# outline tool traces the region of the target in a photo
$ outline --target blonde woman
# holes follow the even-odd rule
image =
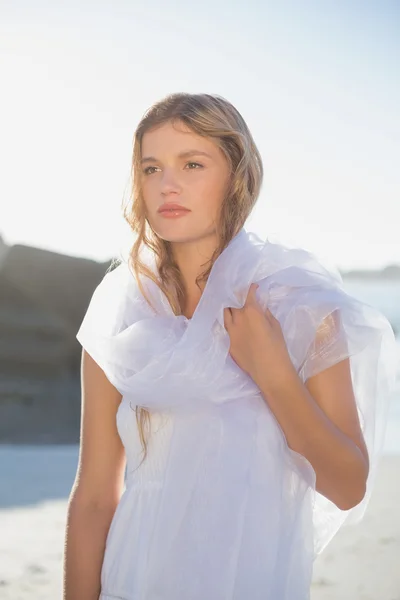
[[[384,432],[387,404],[394,378],[394,335],[387,320],[377,311],[344,293],[339,273],[326,270],[308,251],[262,240],[243,229],[259,195],[263,173],[261,157],[244,119],[227,100],[214,94],[170,94],[147,110],[134,135],[131,194],[124,213],[135,237],[129,257],[107,273],[95,291],[77,336],[82,346],[82,415],[79,466],[70,498],[64,562],[64,600],[306,600],[309,596],[313,561],[344,523],[360,521],[369,500]]]

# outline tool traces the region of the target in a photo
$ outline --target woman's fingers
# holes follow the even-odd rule
[[[235,321],[235,314],[238,313],[244,312],[247,307],[251,305],[255,306],[256,304],[262,310],[258,301],[256,297],[256,292],[260,285],[256,283],[252,283],[249,288],[246,299],[244,304],[242,308],[237,308],[229,307],[224,309],[224,321],[226,327],[234,323]],[[263,313],[269,323],[272,324],[276,319],[267,307],[263,312]]]
[[[257,302],[256,296],[256,292],[259,286],[258,284],[254,283],[253,282],[250,286],[246,300],[246,303],[253,302]]]
[[[233,319],[232,311],[231,308],[227,307],[228,308],[224,308],[224,325],[227,330],[229,330],[228,329],[232,323]]]

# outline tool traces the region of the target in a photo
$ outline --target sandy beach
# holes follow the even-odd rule
[[[357,525],[344,527],[315,561],[311,600],[400,600],[400,456],[384,456],[381,461],[374,492],[362,522]]]
[[[76,446],[53,446],[45,447],[1,446],[0,451],[1,478],[0,505],[0,600],[55,600],[61,598],[62,582],[62,559],[67,501],[75,473],[78,450]],[[382,456],[375,490],[363,522],[358,525],[343,528],[315,562],[311,600],[400,600],[400,571],[399,567],[400,547],[400,456]]]

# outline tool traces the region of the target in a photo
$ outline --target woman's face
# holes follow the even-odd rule
[[[214,234],[219,212],[229,180],[230,170],[226,158],[215,142],[211,139],[199,136],[181,122],[173,124],[169,122],[145,133],[142,140],[142,149],[141,184],[147,219],[158,236],[166,241],[177,242],[193,241]],[[158,212],[162,205],[178,204],[187,209],[183,216],[169,218]]]

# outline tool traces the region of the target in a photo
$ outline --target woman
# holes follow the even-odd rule
[[[243,118],[226,99],[206,94],[173,94],[154,105],[139,123],[134,139],[131,201],[124,214],[137,238],[128,259],[106,274],[94,293],[77,337],[82,345],[82,423],[79,465],[69,504],[64,571],[65,600],[223,600],[304,600],[309,597],[313,561],[345,521],[359,522],[369,501],[384,430],[387,401],[394,379],[394,335],[386,319],[375,310],[345,294],[339,274],[326,271],[309,252],[263,241],[243,228],[260,192],[263,170],[260,155]]]

